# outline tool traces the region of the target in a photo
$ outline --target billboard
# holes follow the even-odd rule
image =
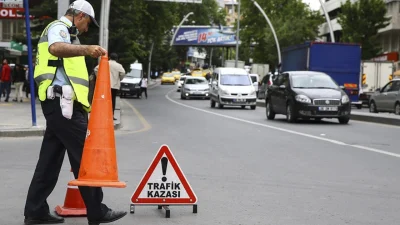
[[[181,26],[176,35],[173,41],[173,45],[178,46],[219,46],[224,47],[231,46],[236,46],[236,31],[231,27],[225,27],[219,26],[221,27],[201,26]],[[176,29],[174,27],[174,32]]]

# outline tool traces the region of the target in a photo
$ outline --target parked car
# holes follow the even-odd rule
[[[266,115],[269,120],[274,119],[276,114],[281,114],[285,115],[288,122],[294,122],[299,118],[305,119],[314,118],[317,120],[324,118],[337,118],[341,124],[347,124],[350,119],[351,105],[349,97],[343,89],[345,87],[339,87],[335,81],[326,73],[309,71],[293,71],[291,72],[285,72],[279,75],[273,84],[267,89],[267,96],[265,100],[266,106]]]
[[[181,88],[187,76],[185,74],[183,77],[182,75],[177,83],[177,91],[180,92],[181,90]]]
[[[209,86],[207,80],[203,77],[192,77],[188,76],[190,77],[186,77],[181,89],[181,99],[199,98],[208,99],[209,99]]]
[[[389,82],[382,88],[378,88],[375,93],[372,94],[369,101],[369,106],[370,112],[374,113],[381,112],[392,112],[396,114],[396,115],[400,115],[400,98],[399,94],[400,88],[400,79],[393,79],[393,80]]]
[[[259,98],[257,99],[265,99],[267,90],[270,85],[272,85],[273,81],[274,74],[273,76],[272,73],[268,73],[268,74],[264,76],[260,83],[257,97]]]

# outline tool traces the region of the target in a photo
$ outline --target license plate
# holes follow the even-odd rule
[[[127,88],[123,88],[120,90],[125,91],[129,91],[131,89]]]
[[[245,102],[247,100],[245,99],[236,99],[233,101],[238,102]]]
[[[194,94],[199,95],[203,93],[200,92],[194,92]]]
[[[338,111],[338,107],[319,107],[319,111]]]
[[[141,87],[139,86],[135,86],[136,89],[139,89]]]

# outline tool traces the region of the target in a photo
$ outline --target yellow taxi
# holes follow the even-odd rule
[[[161,84],[168,83],[175,84],[175,78],[173,74],[169,72],[165,72],[167,73],[163,73],[161,80]]]
[[[203,77],[203,71],[201,70],[193,70],[191,73],[192,76],[195,77]]]
[[[181,76],[181,73],[178,71],[173,71],[172,73],[175,79],[175,81],[180,80]]]
[[[207,74],[210,74],[211,76],[212,73],[210,69],[206,69],[201,72],[203,72],[203,76],[206,77]]]

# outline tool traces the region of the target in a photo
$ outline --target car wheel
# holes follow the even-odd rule
[[[186,98],[186,96],[185,98],[182,94],[181,97],[181,99],[185,100]]]
[[[266,100],[266,115],[268,120],[273,120],[275,117],[275,113],[272,108],[270,103],[269,100]]]
[[[340,124],[348,124],[348,123],[350,119],[350,117],[341,117],[339,118],[338,119]]]
[[[241,106],[242,109],[245,109],[246,106]]]
[[[225,106],[219,102],[218,103],[218,108],[221,109]]]
[[[287,105],[286,118],[288,122],[292,123],[296,122],[297,119],[294,111],[292,103],[289,102]]]
[[[395,105],[394,109],[394,113],[397,115],[400,115],[400,104],[398,101]]]
[[[357,105],[356,106],[357,109],[362,109],[362,104],[359,104]]]
[[[314,120],[320,122],[322,119],[323,118],[314,118]]]
[[[212,98],[210,101],[210,106],[211,108],[215,108],[216,103]]]
[[[255,110],[256,109],[256,105],[252,105],[251,107],[250,105],[251,110]]]
[[[377,113],[378,112],[377,109],[376,105],[374,101],[371,101],[369,107],[369,111],[372,113]]]

